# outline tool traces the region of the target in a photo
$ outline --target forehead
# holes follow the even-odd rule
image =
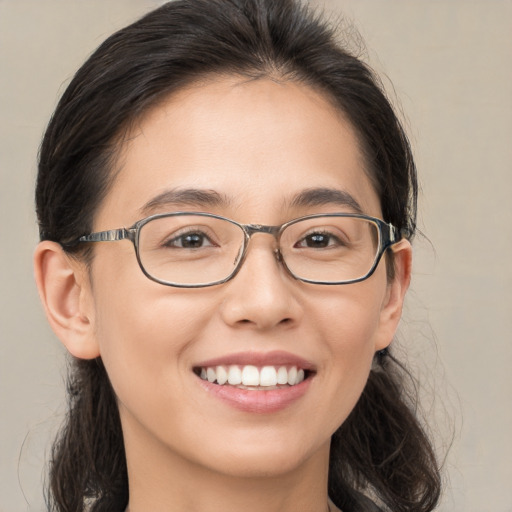
[[[263,216],[286,216],[294,197],[309,189],[331,189],[346,192],[354,197],[365,213],[378,216],[380,212],[379,200],[366,174],[365,165],[354,130],[328,99],[308,86],[295,82],[277,82],[267,79],[245,81],[238,78],[224,78],[188,87],[170,96],[143,116],[133,128],[123,148],[116,178],[97,216],[103,227],[119,222],[124,226],[141,218],[147,205],[170,190],[210,190],[224,199],[223,204],[231,210],[222,214],[258,215],[258,218],[240,218],[236,220],[252,222],[277,222]],[[187,204],[177,205],[175,209],[186,209]],[[172,212],[173,204],[166,208]]]

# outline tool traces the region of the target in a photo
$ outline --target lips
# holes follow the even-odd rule
[[[275,412],[290,405],[304,395],[316,371],[313,364],[301,358],[289,353],[276,351],[269,353],[239,353],[202,362],[194,366],[193,371],[199,377],[201,385],[205,390],[236,408],[248,412]]]

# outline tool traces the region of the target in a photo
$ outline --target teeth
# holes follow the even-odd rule
[[[260,382],[259,381],[260,386],[275,386],[277,383],[277,373],[275,368],[271,366],[262,367],[259,378]]]
[[[215,370],[212,368],[207,368],[207,380],[210,382],[214,382],[216,379],[217,378]]]
[[[277,372],[277,384],[283,385],[288,383],[288,370],[284,367],[280,367],[278,371]]]
[[[200,375],[201,379],[206,380],[211,383],[215,382],[220,385],[228,384],[234,386],[263,387],[274,388],[278,385],[288,385],[293,386],[302,382],[305,377],[305,371],[294,366],[290,367],[282,366],[278,367],[270,366],[265,366],[261,368],[251,365],[242,366],[232,365],[228,367],[222,366],[201,368]]]
[[[221,366],[217,366],[216,371],[216,377],[217,383],[221,385],[225,384],[228,380],[228,374],[225,368]]]
[[[289,385],[293,385],[296,383],[297,373],[297,368],[295,367],[291,367],[288,372],[288,376],[287,381]]]
[[[238,385],[242,383],[242,372],[238,366],[233,365],[229,367],[228,374],[228,383],[231,385]]]
[[[260,386],[260,378],[258,368],[254,366],[248,365],[243,367],[242,374],[242,381],[243,385],[248,386]]]

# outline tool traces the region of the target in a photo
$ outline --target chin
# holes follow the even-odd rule
[[[217,453],[214,458],[216,462],[214,469],[210,463],[211,469],[224,474],[244,478],[272,478],[282,477],[300,470],[306,461],[316,458],[327,463],[329,454],[330,437],[328,441],[316,446],[311,446],[306,451],[304,442],[289,443],[285,440],[277,444],[275,443],[255,442],[249,445],[245,444],[233,443],[231,447],[238,447],[235,453]]]

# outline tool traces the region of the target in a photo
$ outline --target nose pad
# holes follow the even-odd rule
[[[221,307],[221,315],[225,322],[232,326],[250,326],[260,329],[265,329],[281,325],[290,325],[296,323],[301,315],[301,307],[294,294],[293,286],[293,280],[282,264],[282,254],[277,246],[270,254],[268,246],[263,247],[259,245],[251,247],[244,256],[244,260],[239,271],[235,277],[225,285],[226,294]]]
[[[241,268],[245,265],[245,261],[247,258],[247,256],[250,251],[249,247],[252,240],[250,240],[248,245],[244,251],[243,247],[240,248],[233,262],[233,266],[239,261],[239,268],[236,275],[240,272]],[[284,269],[289,273],[283,259],[282,254],[279,248],[276,240],[274,240],[274,248],[271,250],[275,258],[276,262],[283,266]]]

